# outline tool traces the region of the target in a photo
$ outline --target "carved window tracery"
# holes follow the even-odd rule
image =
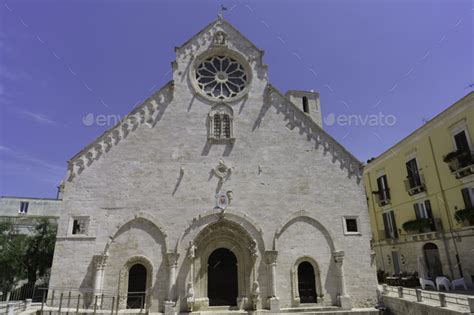
[[[222,100],[227,100],[232,99],[242,94],[247,85],[248,77],[247,71],[242,64],[233,58],[222,55],[215,56],[212,56],[199,63],[195,72],[195,78],[200,91],[209,97]]]
[[[219,104],[214,106],[209,115],[209,140],[220,141],[234,141],[233,130],[233,114],[232,110],[228,105],[224,104]]]

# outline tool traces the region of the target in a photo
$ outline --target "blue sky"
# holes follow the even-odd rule
[[[314,90],[320,92],[323,116],[328,124],[325,129],[362,161],[381,153],[448,106],[471,91],[468,86],[473,83],[473,10],[471,1],[380,1],[376,0],[354,1],[242,1],[238,0],[214,1],[48,1],[0,1],[0,195],[55,197],[57,185],[65,174],[66,161],[105,130],[108,126],[86,126],[89,115],[124,115],[170,79],[170,63],[174,58],[174,47],[180,45],[214,19],[222,2],[228,9],[225,18],[265,52],[264,61],[268,64],[271,83],[283,91],[290,89]],[[353,117],[350,124],[331,123],[349,115]],[[364,125],[364,121],[379,116],[375,125]]]

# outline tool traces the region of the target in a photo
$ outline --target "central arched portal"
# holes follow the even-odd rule
[[[225,248],[218,248],[212,252],[208,260],[208,290],[209,306],[220,306],[224,305],[233,306],[237,305],[238,287],[238,276],[237,259],[233,252]]]

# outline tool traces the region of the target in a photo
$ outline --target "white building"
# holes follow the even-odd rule
[[[370,229],[360,163],[322,129],[319,93],[293,90],[283,94],[269,83],[267,66],[262,62],[263,52],[220,17],[176,49],[176,60],[172,62],[173,79],[117,124],[72,158],[64,183],[63,202],[50,284],[52,287],[118,294],[120,308],[142,307],[133,292],[146,291],[146,306],[164,313],[229,309],[250,310],[270,309],[273,314],[282,309],[303,306],[311,307],[338,306],[345,308],[373,305],[376,287],[375,267],[370,255]]]
[[[0,199],[0,221],[7,221],[12,222],[18,233],[25,234],[31,234],[40,220],[46,219],[55,224],[60,215],[61,207],[61,200],[58,199],[42,198],[20,197],[10,196],[2,196]]]

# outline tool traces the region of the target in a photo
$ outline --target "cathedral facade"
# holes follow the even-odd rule
[[[283,94],[269,83],[267,66],[263,62],[263,52],[226,21],[219,17],[176,50],[176,60],[172,62],[173,79],[70,160],[62,191],[63,207],[59,221],[58,234],[50,282],[51,287],[118,296],[119,309],[144,307],[164,313],[199,312],[216,309],[243,310],[269,310],[273,313],[296,307],[339,307],[343,309],[373,305],[376,288],[376,276],[370,248],[371,233],[363,184],[361,163],[322,129],[319,94],[311,91],[289,91]]]

